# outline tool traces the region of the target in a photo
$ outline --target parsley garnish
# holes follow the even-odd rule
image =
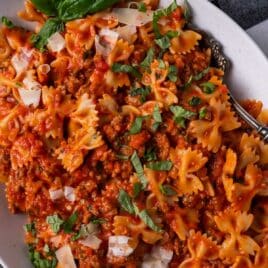
[[[175,83],[176,81],[177,83],[178,77],[178,68],[174,65],[170,65],[169,68],[168,72],[168,76],[169,80]]]
[[[201,104],[202,100],[201,102],[201,99],[198,97],[195,96],[191,98],[188,103],[189,103],[189,105],[193,106],[197,106]]]
[[[177,37],[180,35],[180,32],[176,31],[168,31],[166,34],[166,36],[170,39]]]
[[[201,86],[203,90],[204,93],[208,94],[212,94],[215,90],[215,85],[213,83],[209,82],[204,82],[206,83],[202,83]]]
[[[152,146],[151,145],[148,149],[147,148],[143,157],[146,161],[153,161],[157,159],[156,152],[155,153],[156,148]]]
[[[47,216],[46,221],[50,226],[53,232],[57,234],[60,230],[61,226],[62,225],[64,221],[56,214],[55,215],[49,216]]]
[[[151,162],[146,165],[149,168],[156,171],[168,171],[172,168],[173,164],[171,161],[157,161],[155,162]]]
[[[91,216],[90,222],[94,223],[92,224],[100,225],[106,222],[106,219],[102,218],[99,218],[95,216],[93,216],[92,218]]]
[[[7,27],[11,29],[12,28],[14,28],[14,25],[12,21],[7,18],[8,17],[3,16],[1,19],[2,24],[3,24]]]
[[[191,87],[191,85],[193,81],[198,81],[200,80],[209,72],[210,68],[211,67],[209,67],[205,69],[201,72],[194,76],[190,76],[190,78],[188,80],[182,87],[183,90],[188,88],[190,85]]]
[[[154,122],[152,129],[153,127],[153,131],[156,131],[161,123],[162,123],[162,117],[160,112],[159,107],[157,104],[154,108],[153,116]]]
[[[133,197],[136,198],[137,198],[142,190],[142,184],[138,182],[136,182],[135,184],[134,182],[133,189]]]
[[[207,108],[206,107],[202,107],[199,112],[199,117],[200,119],[204,119],[206,116],[207,112]]]
[[[155,40],[155,43],[163,50],[165,50],[169,48],[170,46],[170,39],[169,37],[165,35],[165,36],[162,37]]]
[[[154,49],[152,48],[150,48],[147,53],[146,57],[145,58],[141,63],[142,64],[140,64],[142,68],[150,68],[152,61],[153,63],[154,55]]]
[[[133,76],[139,79],[141,79],[142,76],[140,72],[134,67],[130,65],[122,64],[118,63],[114,63],[112,66],[112,71],[118,73],[116,72],[129,73]]]
[[[30,232],[34,237],[36,234],[36,232],[35,223],[29,223],[24,225],[24,230],[28,232]]]
[[[180,125],[181,127],[185,128],[185,120],[187,119],[191,119],[194,115],[195,117],[196,113],[189,111],[180,106],[171,106],[170,109],[171,111],[174,115],[173,119],[174,119],[176,123]]]
[[[131,214],[135,214],[135,211],[133,203],[130,196],[129,196],[127,192],[121,189],[119,192],[118,199],[118,201],[123,209],[127,212]]]
[[[130,94],[131,96],[135,96],[140,95],[140,100],[143,104],[146,100],[146,97],[150,94],[151,90],[151,87],[149,86],[144,86],[146,87],[138,88],[133,88],[131,89]]]
[[[166,196],[172,196],[177,194],[177,193],[173,188],[172,186],[168,185],[160,185],[159,190],[160,188],[161,193]]]
[[[140,132],[142,128],[142,124],[144,120],[148,119],[148,116],[140,116],[136,117],[133,123],[129,132],[129,133],[133,135],[134,134],[140,133]]]
[[[141,12],[146,12],[147,11],[147,7],[146,7],[145,3],[141,2],[140,4],[139,2],[138,10]]]
[[[162,229],[154,223],[147,210],[141,210],[143,211],[139,212],[139,216],[142,221],[150,228],[156,232],[162,232]]]
[[[135,150],[131,157],[131,162],[137,174],[137,175],[141,182],[143,189],[145,189],[148,183],[147,178],[145,177],[143,168],[140,160],[136,151]]]
[[[71,233],[74,225],[78,218],[78,215],[76,211],[75,213],[74,213],[63,223],[62,227],[65,233]]]

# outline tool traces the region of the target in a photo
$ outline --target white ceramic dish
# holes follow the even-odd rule
[[[225,14],[206,0],[189,0],[193,10],[194,23],[201,28],[209,32],[219,41],[224,45],[224,52],[232,62],[232,69],[227,78],[227,83],[236,96],[240,98],[253,98],[262,100],[265,106],[268,107],[268,61],[265,55],[245,32]],[[0,211],[1,215],[0,226],[0,259],[5,267],[14,268],[24,268],[31,267],[27,257],[27,251],[23,241],[23,225],[25,222],[25,217],[20,215],[12,215],[8,213],[6,201],[4,195],[3,186],[0,190]],[[23,24],[16,17],[16,11],[22,8],[23,0],[0,0],[0,16],[6,15],[12,19],[16,23]],[[170,3],[172,0],[161,0],[161,5],[164,6]]]

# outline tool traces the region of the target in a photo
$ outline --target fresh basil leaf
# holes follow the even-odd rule
[[[171,105],[170,110],[174,115],[173,119],[174,119],[176,123],[180,125],[181,127],[185,128],[185,120],[187,119],[191,119],[194,115],[195,117],[196,113],[189,111],[180,106],[172,106]]]
[[[184,17],[186,21],[186,22],[190,22],[192,14],[191,13],[191,9],[188,1],[186,0],[184,0],[183,8],[184,10]]]
[[[159,29],[158,22],[161,17],[164,17],[169,15],[174,11],[176,10],[178,6],[175,0],[172,4],[167,7],[168,8],[156,10],[153,15],[153,27],[156,38],[158,39],[162,36]]]
[[[211,67],[208,67],[198,74],[194,76],[191,75],[187,82],[182,86],[183,91],[185,89],[186,89],[191,86],[191,85],[193,81],[198,81],[200,80],[209,72],[210,68]]]
[[[162,229],[154,223],[151,217],[147,211],[148,210],[144,210],[139,213],[139,215],[140,219],[151,229],[156,232],[162,232]]]
[[[29,258],[34,267],[39,268],[56,268],[57,264],[57,259],[54,257],[52,257],[49,259],[42,258],[41,254],[37,251],[34,250],[33,246],[30,245],[28,250]]]
[[[188,104],[189,102],[189,105],[193,106],[197,106],[201,104],[202,101],[201,100],[199,97],[194,96],[189,100]]]
[[[144,69],[150,68],[152,61],[153,63],[154,55],[154,49],[152,48],[150,48],[147,53],[146,57],[145,58],[141,63],[142,64],[140,64],[142,68],[146,68]]]
[[[160,112],[159,107],[157,104],[154,108],[153,116],[154,122],[152,129],[153,127],[153,131],[156,131],[161,123],[162,123],[162,117]]]
[[[71,233],[76,221],[77,221],[78,217],[78,215],[76,211],[75,213],[74,213],[63,223],[62,227],[65,233]]]
[[[151,145],[148,149],[147,148],[143,157],[145,160],[149,162],[149,161],[153,161],[157,159],[156,150],[156,148],[152,146]]]
[[[207,108],[206,107],[202,107],[199,112],[199,117],[200,119],[204,119],[206,116],[207,112]]]
[[[142,184],[138,182],[136,183],[134,183],[133,188],[133,197],[136,198],[137,198],[142,190]]]
[[[141,2],[140,4],[139,2],[138,10],[141,12],[146,12],[147,11],[147,7],[146,7],[145,3]]]
[[[170,41],[169,37],[165,35],[165,36],[162,37],[155,40],[155,43],[163,50],[165,50],[169,48],[170,46]]]
[[[116,3],[120,1],[118,0],[108,0],[110,1],[104,0],[61,0],[58,6],[58,15],[60,19],[64,21],[68,21],[84,17],[88,13],[92,14],[106,9],[110,7]]]
[[[166,34],[166,36],[170,39],[177,37],[180,35],[180,32],[176,31],[168,31]]]
[[[140,72],[134,67],[130,65],[122,64],[118,63],[114,63],[112,66],[112,71],[116,73],[119,72],[125,73],[129,73],[135,77],[138,77],[136,78],[141,79],[142,76]]]
[[[177,82],[178,78],[178,68],[174,65],[170,65],[169,68],[168,72],[168,76],[169,80],[175,83]]]
[[[140,133],[140,132],[142,128],[142,124],[144,120],[148,119],[148,116],[138,116],[140,117],[136,117],[133,123],[129,132],[129,133],[133,135],[134,134]]]
[[[30,232],[34,237],[36,234],[36,232],[35,223],[29,223],[24,225],[24,229],[26,232]]]
[[[10,28],[14,28],[14,25],[12,21],[7,18],[8,17],[3,16],[1,19],[2,24],[6,26],[6,27],[12,29]]]
[[[204,82],[206,83],[202,83],[201,86],[203,90],[203,92],[207,94],[212,94],[215,90],[215,86],[216,88],[215,84],[214,84],[210,82]]]
[[[154,162],[150,162],[146,165],[147,167],[147,168],[157,171],[168,171],[172,168],[173,164],[171,161],[158,161]]]
[[[58,12],[57,13],[57,8],[60,1],[61,0],[31,0],[32,4],[33,3],[37,10],[47,15],[48,16],[56,16]]]
[[[55,18],[51,19],[48,19],[38,34],[32,36],[31,41],[34,45],[37,48],[42,51],[44,50],[44,48],[48,41],[49,37],[51,37],[54,33],[63,31],[64,27],[64,24],[58,19],[53,19]]]
[[[144,176],[144,171],[140,160],[136,151],[135,150],[131,157],[131,162],[136,172],[138,177],[140,180],[143,187],[143,189],[145,189],[148,183],[148,181],[145,175]]]
[[[129,196],[127,192],[121,189],[119,192],[118,201],[122,208],[126,211],[131,214],[135,214],[135,211],[133,203],[130,196]]]
[[[140,100],[143,104],[146,100],[146,98],[151,92],[151,88],[150,86],[146,86],[142,88],[132,88],[130,92],[131,97],[132,96],[136,96],[140,95]]]
[[[100,225],[106,222],[106,219],[102,218],[100,218],[93,216],[92,218],[91,216],[90,222],[91,222],[96,225]]]
[[[166,196],[173,196],[177,194],[177,192],[169,185],[160,185],[160,187],[159,187],[162,194]]]
[[[55,214],[51,216],[47,216],[46,221],[50,226],[53,232],[56,234],[60,231],[61,225],[65,222],[56,214]]]

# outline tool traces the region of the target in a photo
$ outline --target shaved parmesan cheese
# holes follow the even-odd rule
[[[112,12],[112,15],[117,18],[119,22],[128,25],[137,26],[139,27],[144,25],[152,21],[153,17],[153,11],[141,12],[136,9],[128,8],[114,8]]]
[[[113,256],[120,257],[124,257],[128,256],[133,253],[134,249],[135,248],[130,247],[128,243],[131,238],[126,236],[122,236],[118,235],[120,236],[110,236],[109,238],[108,247],[108,255]]]
[[[67,200],[71,202],[74,202],[76,199],[75,192],[74,194],[74,189],[73,187],[65,186],[64,189],[64,195]]]
[[[66,245],[62,247],[55,252],[57,260],[58,260],[60,267],[69,268],[76,268],[76,265],[74,261],[73,255],[71,249],[69,245]]]
[[[23,79],[23,83],[28,90],[37,90],[41,89],[42,85],[41,87],[41,84],[34,80],[31,74],[30,73]]]
[[[28,66],[32,55],[32,50],[27,50],[26,48],[22,48],[19,53],[16,54],[11,58],[11,62],[13,66],[16,71],[17,75],[20,74],[27,69]]]
[[[96,235],[90,234],[92,235],[88,235],[84,240],[80,240],[79,243],[83,245],[91,248],[95,250],[99,249],[99,247],[102,242],[102,240],[100,240]]]
[[[154,246],[152,250],[150,255],[146,254],[144,257],[144,260],[142,264],[142,268],[167,268],[169,263],[172,259],[173,255],[173,251],[165,249],[165,248],[158,246]]]
[[[33,105],[35,108],[38,107],[40,101],[41,93],[41,89],[38,89],[28,90],[24,88],[19,88],[18,91],[22,101],[26,107],[27,106]]]
[[[98,35],[95,36],[95,43],[96,51],[97,53],[106,57],[108,56],[115,46],[118,39],[119,35],[118,33],[109,29],[104,28],[104,29],[101,30]]]
[[[57,32],[53,34],[48,40],[48,42],[47,47],[53,52],[59,52],[63,49],[64,49],[66,44],[65,41],[64,37],[59,33]]]
[[[136,26],[131,25],[127,25],[122,27],[118,27],[114,30],[119,34],[120,37],[126,41],[129,41],[127,42],[131,43],[133,35],[136,34],[137,31]]]
[[[59,190],[49,190],[50,197],[52,201],[54,201],[63,197],[64,195],[63,190],[61,189],[57,189]]]

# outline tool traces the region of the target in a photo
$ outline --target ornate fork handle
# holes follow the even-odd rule
[[[222,48],[219,42],[217,41],[212,37],[201,31],[202,36],[203,35],[205,43],[205,46],[210,47],[212,52],[212,58],[214,62],[213,63],[217,68],[221,69],[226,73],[230,67],[230,62],[225,56],[222,51]],[[246,122],[259,133],[265,142],[268,142],[268,127],[264,126],[248,113],[238,102],[232,94],[230,91],[229,95],[234,108],[242,119]]]

